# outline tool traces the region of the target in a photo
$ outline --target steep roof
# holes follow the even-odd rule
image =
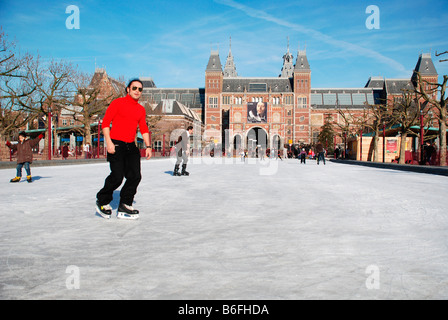
[[[367,88],[379,89],[383,89],[384,87],[385,81],[383,77],[370,77],[366,85],[364,86]]]
[[[160,102],[157,105],[154,109],[154,113],[157,114],[161,113],[165,115],[182,116],[186,117],[192,120],[201,121],[200,117],[197,114],[197,113],[192,110],[181,103],[173,99],[165,99]]]
[[[151,77],[147,77],[143,78],[143,77],[139,79],[141,80],[143,84],[143,88],[156,88],[156,86],[152,78]]]
[[[404,91],[409,90],[414,90],[414,86],[411,80],[409,79],[386,79],[385,82],[385,87],[387,94],[395,94],[395,95],[404,93]]]
[[[222,67],[218,51],[212,51],[206,68],[206,72],[214,72],[218,71],[222,72]]]
[[[306,52],[307,51],[300,51],[299,49],[294,70],[295,72],[300,71],[311,71],[309,63],[307,59]]]
[[[101,87],[103,80],[107,80],[110,84],[112,89],[115,93],[119,94],[124,92],[125,86],[123,83],[111,77],[107,74],[105,69],[101,68],[96,68],[93,76],[89,85],[90,88]]]
[[[424,53],[420,55],[415,68],[413,72],[418,72],[422,75],[437,75],[437,72],[433,63],[431,56],[432,55],[428,53]]]

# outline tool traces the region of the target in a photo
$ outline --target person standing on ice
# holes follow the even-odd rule
[[[149,131],[146,121],[146,112],[143,106],[138,103],[143,91],[143,83],[138,79],[133,79],[128,84],[126,88],[127,96],[113,100],[105,114],[102,125],[102,129],[107,149],[107,160],[110,165],[110,174],[105,180],[104,186],[97,194],[96,211],[103,217],[107,219],[111,217],[112,210],[110,203],[113,199],[113,193],[121,184],[125,177],[126,181],[121,190],[119,206],[117,212],[117,218],[124,219],[139,219],[139,211],[132,207],[137,188],[141,180],[141,173],[140,152],[135,143],[137,128],[138,126],[146,146],[146,158],[150,160],[152,153],[150,146]]]
[[[307,154],[305,148],[302,148],[302,149],[299,155],[300,161],[300,163],[306,164],[306,158]]]
[[[316,147],[317,161],[318,166],[320,164],[318,163],[322,160],[325,166],[325,149],[324,149],[322,144],[320,143],[318,143]]]
[[[173,176],[180,176],[184,175],[188,176],[190,174],[186,170],[187,165],[189,156],[190,148],[190,137],[193,132],[193,126],[188,126],[186,130],[182,133],[176,145],[176,151],[177,159],[174,170]],[[182,171],[183,172],[179,173],[180,166],[182,163]]]
[[[6,143],[7,146],[14,151],[17,151],[17,158],[16,177],[9,181],[13,183],[21,181],[22,173],[22,169],[24,166],[27,174],[27,181],[32,183],[32,178],[31,174],[30,165],[33,161],[33,157],[32,148],[36,146],[43,137],[42,133],[36,138],[32,140],[28,139],[26,134],[23,130],[19,134],[19,142],[16,144],[11,144],[8,140]]]

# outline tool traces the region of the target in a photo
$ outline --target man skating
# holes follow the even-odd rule
[[[152,152],[150,147],[149,130],[146,121],[146,111],[138,102],[143,90],[143,84],[139,79],[134,79],[129,82],[126,88],[127,95],[112,102],[106,111],[103,121],[102,130],[107,149],[107,161],[109,162],[111,173],[106,179],[103,187],[97,194],[96,210],[102,216],[107,219],[111,217],[112,211],[110,203],[113,199],[113,193],[121,184],[125,177],[126,181],[121,190],[119,206],[117,212],[117,218],[124,219],[139,219],[139,211],[133,208],[132,204],[139,184],[141,180],[141,175],[140,152],[135,143],[137,128],[138,126],[146,146],[146,158],[150,159]]]
[[[173,176],[180,176],[184,175],[188,176],[190,174],[186,170],[189,155],[190,147],[190,136],[193,132],[193,127],[189,126],[181,135],[177,144],[176,145],[176,150],[177,160],[174,169]],[[180,166],[182,163],[182,171],[183,172],[179,173]]]

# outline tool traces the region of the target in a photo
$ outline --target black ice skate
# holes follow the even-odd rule
[[[173,176],[181,176],[180,172],[179,171],[179,166],[180,165],[176,164],[174,169]]]
[[[181,175],[189,176],[189,172],[186,171],[186,166],[188,165],[184,164],[182,166],[182,170]]]
[[[33,181],[32,178],[31,174],[30,176],[29,174],[27,177],[27,182],[30,183]]]
[[[120,202],[117,213],[117,218],[120,219],[135,220],[139,218],[139,211],[133,208],[132,206],[121,203]]]
[[[96,210],[98,214],[102,216],[102,217],[106,219],[110,219],[112,212],[112,208],[109,204],[105,205],[100,205],[97,201],[96,206]]]

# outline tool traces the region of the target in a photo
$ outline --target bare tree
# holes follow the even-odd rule
[[[17,99],[22,99],[27,97],[36,90],[36,86],[28,86],[24,80],[27,76],[26,72],[20,67],[32,58],[31,54],[26,54],[20,57],[15,51],[15,44],[9,41],[3,32],[0,35],[0,137],[6,137],[11,135],[30,121],[34,119],[35,115],[27,112],[23,112],[20,106],[17,102]]]
[[[447,123],[447,115],[448,97],[446,97],[446,92],[448,79],[448,75],[444,75],[442,83],[432,83],[422,79],[420,74],[417,72],[418,78],[418,82],[416,90],[416,93],[421,97],[428,103],[429,107],[432,107],[436,112],[436,117],[438,121],[439,127],[440,151],[440,166],[447,166],[447,141],[446,137]]]
[[[52,60],[47,63],[42,62],[39,56],[27,61],[23,67],[26,72],[27,76],[24,80],[25,84],[29,87],[35,86],[36,90],[31,94],[23,98],[17,99],[17,103],[21,106],[22,110],[39,117],[46,127],[53,126],[54,118],[52,115],[60,113],[61,108],[66,104],[67,98],[73,94],[72,76],[75,71],[74,66],[69,62]],[[45,143],[48,147],[48,134],[45,137]]]
[[[347,139],[349,136],[353,136],[356,132],[356,130],[353,119],[355,118],[354,113],[348,109],[342,110],[344,109],[337,109],[338,115],[341,117],[339,118],[343,121],[333,121],[333,125],[339,130],[336,130],[335,135],[340,136],[341,138],[344,142],[344,153],[347,153],[346,152],[347,147],[346,142],[347,144]],[[345,154],[345,155],[346,159],[349,155]]]
[[[405,164],[405,154],[406,140],[409,134],[414,134],[412,127],[419,124],[420,113],[422,108],[414,91],[404,90],[401,97],[396,97],[391,101],[392,115],[392,124],[399,124],[400,140],[400,149],[398,163],[401,164]]]
[[[161,110],[156,110],[152,108],[156,105],[155,104],[150,102],[147,98],[148,97],[143,97],[145,98],[140,99],[140,104],[142,104],[145,109],[147,117],[146,121],[149,129],[151,133],[152,137],[156,137],[160,135],[163,129],[160,126],[160,122],[164,117],[164,115]]]
[[[71,116],[75,123],[78,123],[82,125],[69,129],[79,132],[84,137],[84,141],[90,141],[91,131],[91,124],[95,122],[95,120],[99,123],[100,118],[104,115],[108,106],[113,99],[118,98],[118,96],[113,93],[105,94],[101,91],[99,84],[92,84],[91,82],[92,76],[83,72],[76,71],[72,73],[72,80],[75,91],[73,95],[64,100],[61,106],[61,111]]]
[[[437,56],[445,55],[443,54],[448,54],[448,51],[443,52],[439,54],[438,55],[437,50],[435,54]],[[448,59],[441,59],[443,60],[439,60],[439,62],[443,62],[448,61]]]

